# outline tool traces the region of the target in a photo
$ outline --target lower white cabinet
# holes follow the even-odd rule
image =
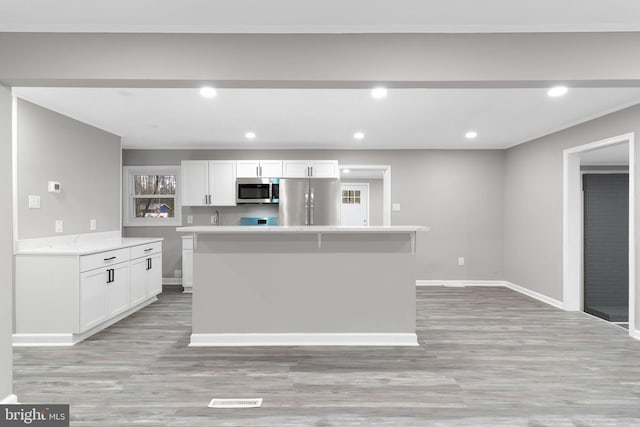
[[[80,282],[80,332],[85,332],[106,320],[127,310],[130,306],[129,296],[130,292],[129,264],[124,262],[108,267],[81,273]]]
[[[51,249],[46,249],[41,252],[34,251],[16,254],[15,285],[15,322],[14,345],[70,345],[78,342],[156,300],[156,295],[162,292],[162,239],[121,239],[130,244],[106,251],[87,254],[77,254],[64,252],[52,253]]]

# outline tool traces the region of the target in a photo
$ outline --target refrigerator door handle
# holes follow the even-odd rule
[[[311,190],[310,199],[310,224],[313,225],[314,225],[314,194],[313,190]]]
[[[309,192],[305,193],[305,225],[309,225]]]

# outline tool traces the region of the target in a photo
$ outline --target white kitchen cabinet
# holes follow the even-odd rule
[[[282,168],[283,162],[280,160],[238,160],[236,163],[236,173],[238,178],[253,178],[257,177],[270,178],[278,178],[282,177]]]
[[[182,236],[182,284],[184,289],[183,293],[192,293],[193,279],[193,235],[190,234]]]
[[[181,161],[181,174],[182,206],[234,206],[236,203],[235,192],[236,194],[236,161],[231,160],[217,161],[190,161]]]
[[[15,324],[14,345],[72,345],[157,300],[156,295],[162,291],[162,239],[134,239],[120,238],[103,242],[94,238],[90,242],[75,249],[64,243],[58,251],[55,245],[46,245],[41,249],[18,250],[16,255],[15,300]],[[93,250],[85,245],[94,245],[97,249]]]
[[[209,161],[181,161],[181,202],[183,206],[204,206],[208,205],[209,194],[208,187]]]
[[[308,177],[313,178],[339,178],[339,168],[337,160],[283,160],[283,178],[304,178]]]
[[[162,247],[160,242],[156,242],[146,245],[142,245],[131,248],[131,304],[133,305],[145,300],[156,296],[162,292]]]

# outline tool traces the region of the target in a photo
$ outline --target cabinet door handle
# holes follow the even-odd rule
[[[113,257],[105,258],[104,261],[108,261],[116,259],[116,256],[111,256]]]
[[[312,178],[313,174],[313,167],[310,167],[310,175]]]
[[[256,176],[259,177],[260,175],[259,168],[260,167],[256,166]]]
[[[114,280],[114,269],[107,269],[108,276],[107,283],[112,283]]]
[[[111,282],[114,282],[115,280],[115,269],[111,269]]]
[[[153,250],[153,248],[147,248],[149,249],[145,249],[144,252],[147,252]]]

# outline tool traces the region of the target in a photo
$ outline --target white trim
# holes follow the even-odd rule
[[[16,395],[14,394],[10,394],[4,398],[1,401],[0,399],[0,404],[4,405],[13,404],[18,404],[18,400]]]
[[[627,142],[629,149],[629,257],[629,335],[632,335],[635,325],[636,314],[635,287],[635,157],[635,135],[633,132],[566,149],[563,153],[563,298],[565,310],[574,311],[583,311],[583,293],[582,260],[581,254],[583,249],[582,234],[582,189],[580,183],[580,153]]]
[[[181,165],[163,165],[161,166],[126,166],[122,167],[121,182],[121,215],[123,227],[153,226],[157,226],[161,227],[165,226],[174,227],[182,225],[182,207],[180,193]],[[132,187],[132,176],[137,173],[147,173],[175,175],[176,179],[176,191],[174,197],[174,218],[169,218],[161,219],[155,218],[133,219],[131,215],[133,211],[132,200],[134,197]],[[157,195],[158,199],[164,196]]]
[[[162,278],[162,281],[163,285],[182,285],[182,279],[180,278]]]
[[[392,224],[391,223],[391,165],[372,165],[360,164],[356,165],[352,164],[339,164],[339,170],[344,168],[354,170],[363,169],[372,170],[381,170],[383,174],[383,225],[387,226]]]
[[[435,286],[454,287],[467,287],[465,286],[474,287],[504,287],[506,282],[499,280],[416,280],[416,286],[419,287]]]
[[[416,280],[416,287],[431,287],[435,286],[450,287],[506,287],[512,290],[540,301],[560,309],[564,309],[563,303],[560,301],[537,292],[512,283],[507,281],[499,280]]]
[[[416,333],[237,333],[229,334],[222,333],[218,334],[192,334],[189,347],[226,346],[419,346]]]
[[[127,317],[137,311],[156,301],[158,297],[154,296],[135,306],[83,333],[79,334],[68,333],[48,334],[13,334],[13,346],[16,347],[55,346],[71,346],[80,342],[87,338]]]
[[[505,286],[512,290],[540,301],[557,308],[565,310],[563,302],[550,297],[540,293],[509,282],[505,280]]]
[[[192,286],[186,285],[188,286],[183,285],[183,293],[188,294],[192,294],[193,292],[193,286],[191,285]]]
[[[14,251],[16,250],[17,244],[19,227],[18,218],[18,171],[17,173],[18,165],[18,127],[17,96],[13,93],[14,89],[12,89],[12,127],[11,131],[12,143],[12,201],[13,223],[13,241]]]
[[[640,340],[640,330],[633,328],[631,324],[629,324],[629,335],[633,338],[637,340]]]

